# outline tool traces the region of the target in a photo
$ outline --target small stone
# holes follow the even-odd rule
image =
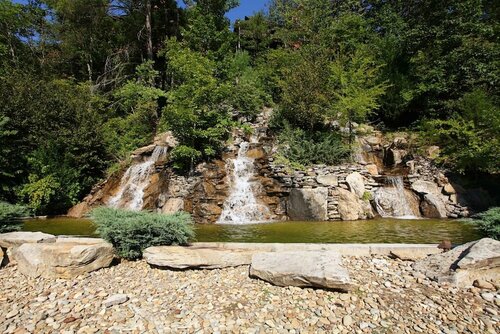
[[[347,315],[343,317],[342,322],[344,326],[348,326],[347,327],[352,325],[353,321],[352,317],[349,315]]]
[[[453,322],[457,320],[457,316],[453,314],[448,314],[447,316],[448,320]]]
[[[104,305],[109,308],[115,305],[119,305],[124,303],[128,301],[129,297],[127,295],[123,294],[117,294],[111,296],[104,301]]]
[[[487,308],[486,306],[485,311],[488,313],[495,316],[499,314],[498,313],[495,309],[488,307]]]
[[[482,279],[477,279],[479,280],[475,280],[473,283],[474,286],[482,289],[493,290],[495,290],[495,286],[493,284]]]
[[[361,322],[359,326],[361,330],[363,330],[370,327],[370,323],[365,322]]]
[[[481,297],[485,300],[489,302],[493,302],[495,296],[491,293],[481,293]]]
[[[14,309],[12,310],[8,313],[7,313],[5,317],[8,319],[13,317],[19,314],[19,310],[18,309]]]

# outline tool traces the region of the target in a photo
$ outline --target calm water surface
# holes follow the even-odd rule
[[[288,243],[438,243],[444,239],[450,240],[454,243],[459,244],[478,239],[482,236],[473,226],[454,220],[432,219],[406,220],[380,218],[371,220],[357,221],[322,222],[282,222],[242,225],[196,225],[196,241],[211,242],[256,242],[269,243],[273,242]],[[40,231],[56,235],[69,235],[96,236],[94,223],[87,219],[59,218],[25,220],[23,231]]]

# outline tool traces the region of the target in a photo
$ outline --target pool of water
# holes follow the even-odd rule
[[[238,225],[196,225],[196,241],[209,242],[253,242],[270,243],[274,242],[285,243],[438,243],[444,239],[451,240],[456,245],[481,238],[481,234],[472,226],[456,220],[436,219],[402,220],[386,218],[380,218],[371,220],[327,222],[277,222],[260,224]],[[34,219],[25,221],[23,225],[23,231],[40,231],[56,235],[69,235],[96,236],[94,223],[87,219],[76,219],[62,217],[46,219]]]

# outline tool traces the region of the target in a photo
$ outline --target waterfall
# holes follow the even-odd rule
[[[414,219],[418,218],[418,214],[417,209],[412,208],[411,199],[405,190],[402,176],[386,176],[386,186],[379,188],[375,193],[374,199],[377,211],[382,217],[393,217],[403,219]]]
[[[108,200],[107,205],[116,208],[124,208],[137,211],[142,209],[143,203],[144,190],[150,184],[150,176],[155,172],[155,162],[166,157],[168,151],[168,147],[162,146],[156,146],[150,156],[142,162],[133,164],[129,167],[122,177],[117,194]]]
[[[232,172],[232,185],[229,196],[224,203],[222,214],[216,223],[223,224],[244,224],[262,222],[269,219],[270,212],[266,206],[258,203],[254,193],[255,189],[259,184],[251,180],[254,175],[254,160],[247,155],[250,142],[241,142],[236,158],[232,160],[233,169]],[[252,142],[256,142],[255,138]]]

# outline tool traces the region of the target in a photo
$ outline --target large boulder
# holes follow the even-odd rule
[[[341,220],[354,220],[372,218],[374,216],[372,208],[368,201],[364,201],[358,198],[356,194],[347,190],[339,188],[338,191],[338,209],[340,216]]]
[[[0,234],[0,247],[5,249],[18,247],[23,244],[28,243],[52,243],[56,241],[56,237],[53,235],[40,232],[11,232],[7,233]]]
[[[52,243],[26,243],[18,247],[13,254],[14,259],[18,265],[18,270],[23,274],[30,277],[57,278],[70,278],[106,267],[110,265],[114,257],[114,250],[112,245],[101,239],[95,238],[58,238],[56,242]]]
[[[474,280],[492,281],[495,285],[500,285],[500,241],[488,238],[484,238],[478,241],[474,241],[454,248],[448,252],[432,255],[415,263],[414,270],[423,274],[429,278],[438,282],[448,282],[460,287],[467,287],[472,286]]]
[[[250,269],[250,276],[258,278],[279,286],[313,287],[348,291],[353,287],[347,270],[342,266],[341,257],[337,252],[331,251],[291,251],[287,252],[272,252],[258,253],[253,255]]]
[[[346,177],[346,181],[349,186],[349,189],[359,197],[357,198],[362,198],[364,194],[365,190],[364,178],[361,174],[357,172],[353,172]]]
[[[301,189],[295,188],[291,190],[288,200],[287,207],[288,216],[293,220],[328,220],[327,209],[328,188],[324,187],[319,187],[317,188],[303,188]]]
[[[420,210],[423,216],[429,218],[443,218],[447,217],[446,204],[444,200],[444,196],[441,194],[441,190],[436,183],[422,180],[418,180],[413,182],[411,186],[412,190],[421,195],[423,199],[422,200],[420,206]]]
[[[143,252],[143,257],[148,264],[159,267],[178,269],[212,269],[241,266],[250,264],[252,255],[252,252],[243,250],[231,249],[226,249],[211,247],[203,247],[161,246],[148,247]]]

